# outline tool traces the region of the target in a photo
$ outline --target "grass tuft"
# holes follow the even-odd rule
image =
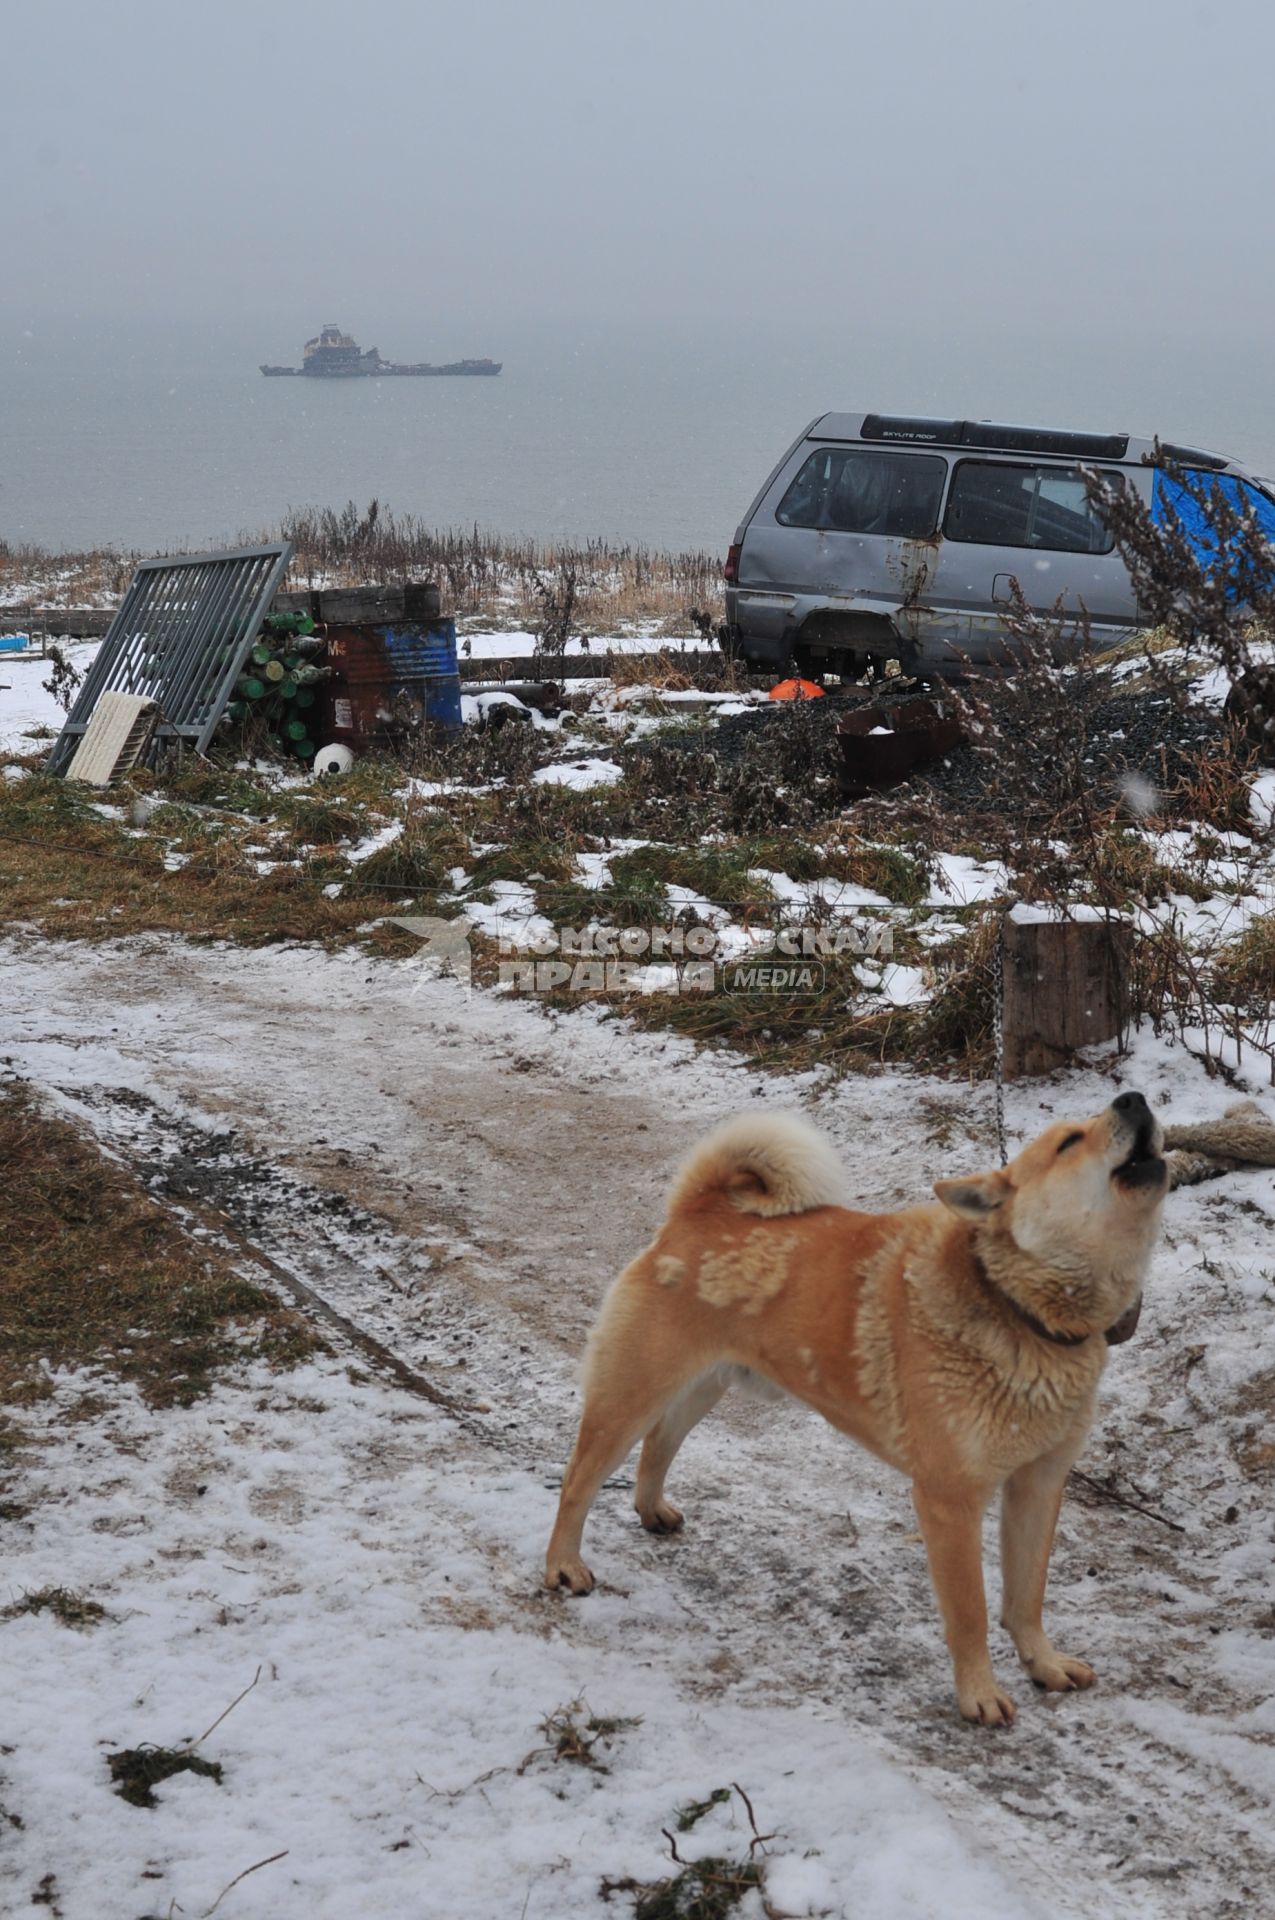
[[[726,1920],[750,1890],[764,1887],[763,1868],[757,1861],[706,1856],[681,1867],[675,1874],[645,1883],[628,1876],[619,1879],[604,1877],[598,1890],[606,1903],[618,1892],[633,1896],[632,1920]]]
[[[100,1604],[65,1587],[46,1587],[26,1594],[0,1611],[0,1620],[49,1612],[62,1626],[81,1629],[90,1627],[106,1617],[106,1611]]]
[[[641,1725],[641,1719],[596,1715],[581,1696],[555,1709],[542,1720],[540,1729],[545,1738],[546,1745],[535,1748],[525,1757],[518,1770],[522,1773],[536,1758],[547,1755],[556,1761],[564,1761],[604,1773],[610,1770],[597,1754],[598,1746],[607,1744],[616,1734]]]
[[[111,1776],[121,1797],[134,1806],[152,1808],[160,1805],[153,1792],[155,1786],[181,1772],[188,1772],[211,1779],[220,1786],[224,1768],[218,1763],[206,1761],[189,1749],[175,1749],[144,1745],[136,1749],[120,1750],[107,1756]]]

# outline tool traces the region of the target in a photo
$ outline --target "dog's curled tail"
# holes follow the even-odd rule
[[[845,1204],[845,1175],[830,1142],[813,1126],[794,1113],[746,1113],[728,1119],[705,1138],[688,1157],[675,1181],[669,1201],[670,1216],[712,1196],[723,1193],[740,1211],[765,1216],[796,1214],[824,1206]]]

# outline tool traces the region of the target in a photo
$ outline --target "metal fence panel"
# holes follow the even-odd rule
[[[65,772],[102,694],[111,690],[155,699],[163,715],[155,738],[179,739],[201,752],[206,749],[292,558],[293,546],[288,542],[222,552],[150,559],[140,565],[88,673],[48,762],[50,772]]]

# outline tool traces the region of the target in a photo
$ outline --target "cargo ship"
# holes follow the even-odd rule
[[[334,324],[323,325],[319,335],[304,344],[302,367],[262,364],[260,370],[266,377],[392,377],[397,376],[498,375],[503,364],[489,358],[467,359],[445,364],[415,363],[396,363],[383,359],[376,348],[362,351],[353,338]]]

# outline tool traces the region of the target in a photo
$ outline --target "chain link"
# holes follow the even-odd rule
[[[998,1149],[1002,1168],[1009,1162],[1005,1128],[1004,1075],[1003,989],[1004,985],[1004,921],[1002,917],[997,926],[992,969],[993,1022],[995,1089],[995,1119]]]

